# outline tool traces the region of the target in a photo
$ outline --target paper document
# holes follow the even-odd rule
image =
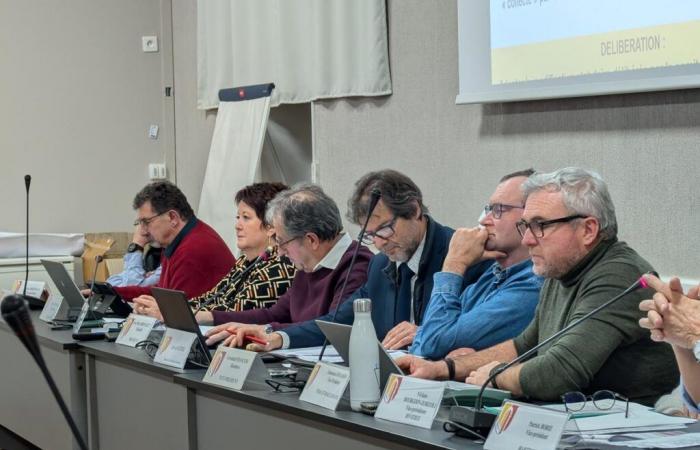
[[[606,443],[610,445],[638,448],[677,448],[690,447],[697,448],[700,444],[700,433],[686,433],[681,435],[673,436],[655,437],[646,439],[626,441],[610,441]]]
[[[297,349],[276,350],[269,353],[284,358],[295,358],[310,362],[314,362],[318,360],[322,347],[318,346],[319,347],[295,348]],[[324,353],[323,360],[324,362],[337,363],[342,363],[343,359],[339,355],[336,349],[332,345],[328,345]]]
[[[629,405],[629,417],[625,418],[624,412],[618,412],[600,416],[596,416],[575,418],[571,420],[581,433],[596,434],[603,434],[600,432],[620,432],[620,430],[630,430],[647,431],[664,429],[664,427],[674,428],[676,426],[689,424],[695,422],[695,420],[684,417],[669,416],[655,412],[646,406],[631,402]],[[563,405],[548,405],[545,407],[562,410]]]

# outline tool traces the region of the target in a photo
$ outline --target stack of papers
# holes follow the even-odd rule
[[[270,352],[270,354],[284,358],[294,358],[310,362],[314,362],[318,361],[322,346],[316,347],[301,348],[282,350],[277,350]],[[337,351],[332,345],[328,345],[324,353],[323,360],[324,362],[335,363],[341,363],[344,361]]]

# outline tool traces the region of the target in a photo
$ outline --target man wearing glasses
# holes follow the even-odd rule
[[[185,196],[178,187],[168,181],[159,181],[146,185],[136,196],[132,205],[137,212],[137,219],[134,224],[146,241],[155,241],[164,248],[161,263],[161,276],[156,286],[164,288],[184,291],[190,297],[199,295],[214,286],[233,266],[235,259],[226,244],[210,226],[195,217],[194,213]],[[129,300],[143,295],[150,297],[151,292],[150,287],[142,286],[114,287],[121,297]]]
[[[421,322],[430,298],[433,282],[433,274],[441,268],[453,230],[438,223],[427,215],[427,208],[423,203],[421,191],[409,177],[394,170],[383,170],[368,173],[357,182],[355,191],[348,203],[348,217],[354,224],[363,224],[367,217],[371,191],[378,190],[382,195],[370,217],[363,241],[368,244],[373,243],[380,252],[371,259],[367,273],[367,281],[339,306],[336,316],[328,314],[317,319],[352,324],[354,317],[352,302],[357,298],[370,298],[372,302],[372,318],[377,336],[381,339],[395,326],[408,329],[412,334]],[[265,346],[253,344],[247,348],[267,351],[279,348],[321,346],[324,341],[324,335],[314,321],[311,320],[262,337],[269,343]],[[491,262],[470,269],[465,276],[466,282],[474,282]]]
[[[519,336],[478,352],[455,358],[453,368],[445,361],[430,362],[407,356],[397,362],[414,376],[436,379],[456,378],[474,384],[483,384],[490,373],[560,330],[573,321],[619,294],[636,281],[642,274],[651,270],[651,266],[626,244],[617,240],[617,225],[614,207],[605,183],[597,174],[577,168],[565,168],[552,173],[533,175],[523,185],[526,201],[523,215],[517,226],[524,244],[528,246],[535,273],[545,278],[534,320]],[[636,323],[643,316],[636,306],[650,291],[633,292],[544,347],[534,357],[503,372],[495,378],[495,387],[511,391],[515,395],[543,401],[559,401],[563,395],[571,391],[581,391],[585,396],[604,389],[621,394],[633,401],[651,405],[663,394],[673,389],[678,377],[671,349],[663,344],[653,342]]]
[[[410,349],[410,353],[433,359],[440,359],[456,348],[455,354],[463,354],[486,348],[518,335],[532,320],[543,279],[533,273],[527,247],[522,242],[515,225],[523,217],[524,199],[521,188],[523,183],[534,171],[529,169],[508,174],[502,178],[484,209],[479,228],[459,228],[453,236],[441,271],[434,275],[435,282],[427,312]],[[462,275],[467,269],[484,259],[495,259],[495,263],[474,283],[462,290]],[[407,342],[407,338],[393,337],[391,331],[385,340],[390,348],[402,348]]]

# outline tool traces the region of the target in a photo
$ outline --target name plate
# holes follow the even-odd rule
[[[536,450],[555,450],[559,442],[569,417],[569,413],[556,411],[512,401],[505,401],[484,445],[485,450],[517,450],[525,448]]]
[[[240,390],[244,388],[251,388],[251,381],[263,382],[267,377],[267,371],[258,353],[235,348],[228,347],[220,345],[214,355],[207,371],[203,379],[204,382],[220,386],[234,390]]]
[[[430,429],[441,404],[445,383],[401,376],[392,374],[388,380],[376,412],[375,417],[428,429]]]
[[[171,328],[167,328],[164,334],[154,358],[154,362],[180,369],[184,368],[193,343],[197,336],[197,334]]]
[[[46,283],[41,281],[33,281],[29,280],[27,284],[26,295],[34,297],[40,299],[46,286]],[[14,294],[24,294],[24,280],[16,280],[13,287]]]
[[[45,322],[49,322],[53,321],[56,317],[60,309],[63,300],[63,296],[51,294],[45,304],[39,317],[39,319]]]
[[[311,373],[299,398],[302,401],[314,404],[327,409],[334,410],[336,409],[350,381],[350,368],[322,362],[318,362]]]
[[[126,319],[123,324],[119,335],[115,343],[131,347],[135,347],[137,343],[146,340],[151,332],[157,321],[156,318],[148,316],[134,314],[132,313]]]

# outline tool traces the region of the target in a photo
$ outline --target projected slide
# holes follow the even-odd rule
[[[700,63],[700,0],[653,1],[649,0],[490,0],[491,80],[492,85],[589,75],[695,64]]]

